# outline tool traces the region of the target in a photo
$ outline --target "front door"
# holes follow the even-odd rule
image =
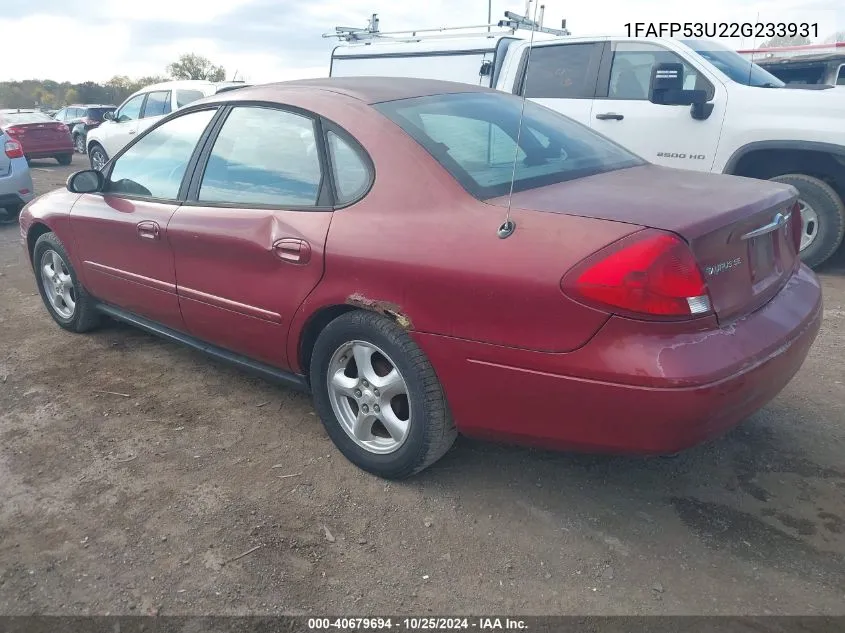
[[[323,251],[333,212],[326,206],[328,193],[313,119],[298,113],[270,107],[240,106],[231,109],[214,143],[205,165],[201,165],[189,192],[189,201],[175,212],[168,229],[174,252],[180,306],[190,334],[229,350],[281,368],[290,368],[286,355],[287,332],[295,312],[323,275]]]
[[[136,136],[138,129],[138,124],[146,95],[142,94],[134,97],[125,102],[116,112],[113,120],[102,122],[97,134],[109,158],[114,156]]]
[[[216,111],[211,109],[189,113],[174,119],[147,134],[115,160],[106,176],[107,180],[103,193],[82,195],[71,211],[71,229],[77,250],[83,257],[83,275],[86,288],[98,299],[176,329],[184,330],[177,295],[173,255],[168,237],[168,223],[179,205],[179,190],[189,161],[197,143]]]
[[[596,98],[593,102],[590,123],[591,127],[649,161],[664,166],[708,172],[713,165],[725,110],[726,94],[721,83],[709,81],[700,70],[693,67],[674,52],[657,43],[647,42],[621,41],[612,43],[602,62],[602,70]],[[713,105],[713,111],[706,120],[697,120],[692,117],[690,106],[670,106],[653,104],[648,100],[650,79],[653,67],[660,63],[682,63],[684,67],[684,88],[704,90]]]

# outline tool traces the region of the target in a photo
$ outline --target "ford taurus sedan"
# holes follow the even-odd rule
[[[301,81],[245,88],[201,100],[164,118],[112,158],[101,171],[77,172],[66,187],[30,203],[20,217],[21,232],[45,306],[57,324],[75,333],[91,330],[107,315],[312,393],[317,412],[336,447],[357,466],[388,479],[409,476],[432,464],[450,448],[458,433],[577,450],[643,454],[674,453],[725,432],[775,397],[800,368],[821,325],[821,291],[815,275],[796,257],[801,229],[794,188],[764,181],[656,167],[560,114],[518,98],[480,87],[419,79],[347,78]]]

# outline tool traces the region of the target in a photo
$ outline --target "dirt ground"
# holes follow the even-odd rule
[[[553,453],[461,440],[441,462],[411,481],[389,484],[356,470],[330,444],[306,396],[290,392],[133,329],[115,324],[91,335],[72,335],[55,326],[43,308],[19,242],[17,225],[0,226],[0,614],[273,614],[486,614],[845,614],[845,258],[841,257],[820,274],[825,288],[825,323],[802,372],[771,405],[725,437],[671,459],[629,459]],[[32,165],[38,193],[63,184],[71,170],[45,160]],[[86,157],[76,156],[74,168],[85,166]]]

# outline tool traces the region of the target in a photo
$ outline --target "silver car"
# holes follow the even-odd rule
[[[20,144],[6,135],[0,129],[0,223],[16,220],[22,207],[34,197],[34,189],[29,167]]]

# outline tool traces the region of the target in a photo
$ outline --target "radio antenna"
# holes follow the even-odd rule
[[[526,58],[525,77],[522,88],[522,99],[520,115],[518,125],[511,180],[508,197],[506,218],[504,222],[498,229],[497,234],[500,239],[504,239],[512,235],[516,228],[516,224],[511,218],[512,197],[513,193],[520,146],[521,137],[526,99],[526,88],[529,76],[530,61],[534,35],[537,24],[537,13],[538,5],[534,4],[534,12],[531,23],[531,31]],[[526,7],[526,17],[529,13],[531,4],[535,0],[527,0]],[[544,12],[544,5],[541,6],[541,16]]]
[[[748,85],[751,86],[751,76],[753,71],[754,59],[757,38],[756,37],[756,31],[752,36],[752,51],[750,61],[748,77]],[[760,15],[759,10],[757,14],[757,19],[756,23],[759,24]]]

